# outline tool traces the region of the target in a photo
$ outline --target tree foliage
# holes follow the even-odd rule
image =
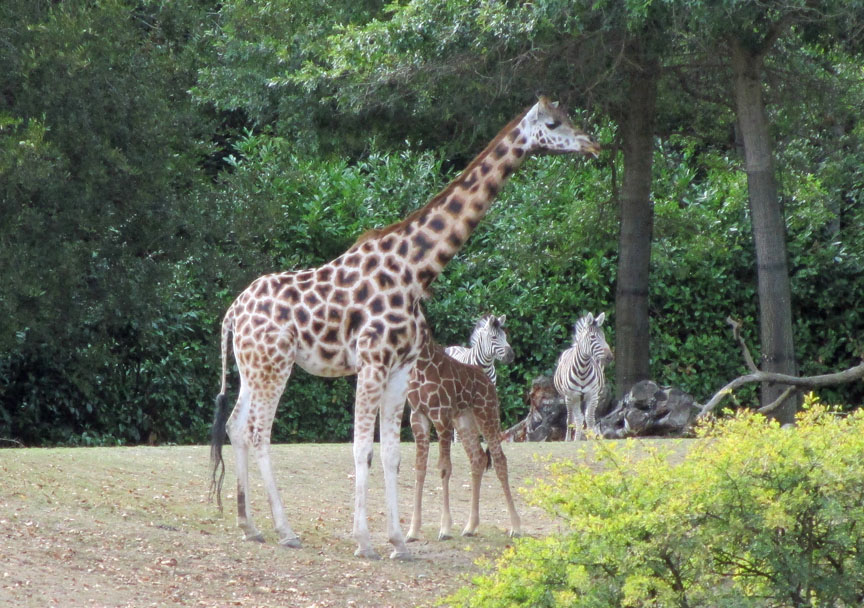
[[[857,463],[862,444],[862,411],[845,418],[811,399],[795,430],[746,412],[700,431],[707,440],[690,449],[680,464],[670,464],[668,455],[656,450],[640,454],[635,442],[618,447],[599,446],[606,467],[599,474],[585,465],[567,463],[550,465],[554,479],[533,489],[532,498],[567,526],[564,534],[548,538],[519,540],[489,571],[449,600],[450,605],[492,608],[496,606],[755,606],[842,606],[859,604],[864,583],[864,561],[861,557],[864,479]]]

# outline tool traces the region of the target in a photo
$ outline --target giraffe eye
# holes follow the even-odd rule
[[[561,125],[561,121],[557,120],[554,120],[556,121],[546,123],[546,126],[550,129],[555,129],[559,126]]]

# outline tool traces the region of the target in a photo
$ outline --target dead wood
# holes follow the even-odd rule
[[[698,417],[705,416],[715,409],[724,398],[743,385],[754,383],[770,382],[789,386],[777,400],[756,410],[760,413],[768,413],[774,410],[799,388],[818,388],[843,384],[864,379],[864,361],[858,365],[840,372],[804,377],[792,376],[778,373],[764,372],[758,369],[740,332],[741,322],[728,317],[727,322],[732,327],[733,335],[741,347],[743,356],[750,373],[736,378],[719,390],[702,408]]]

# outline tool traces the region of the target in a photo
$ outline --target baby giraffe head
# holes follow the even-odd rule
[[[572,124],[565,109],[559,106],[558,102],[551,102],[546,96],[541,96],[538,101],[526,114],[520,124],[520,129],[527,138],[529,151],[535,153],[560,154],[572,153],[597,156],[601,147],[588,135],[580,129]]]

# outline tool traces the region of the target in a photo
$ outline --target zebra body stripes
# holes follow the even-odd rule
[[[614,357],[606,341],[602,326],[605,319],[605,312],[595,317],[589,312],[575,323],[572,346],[560,355],[554,377],[554,384],[557,391],[564,397],[568,412],[568,426],[566,440],[574,440],[583,438],[583,428],[593,432],[595,425],[595,414],[599,398],[605,382],[604,367]]]
[[[512,362],[514,358],[514,353],[508,342],[504,325],[506,321],[506,315],[497,317],[491,313],[482,317],[476,323],[470,339],[470,347],[456,346],[450,346],[444,349],[446,354],[459,362],[477,366],[483,368],[492,383],[496,384],[497,377],[494,362],[499,360],[506,364]]]

